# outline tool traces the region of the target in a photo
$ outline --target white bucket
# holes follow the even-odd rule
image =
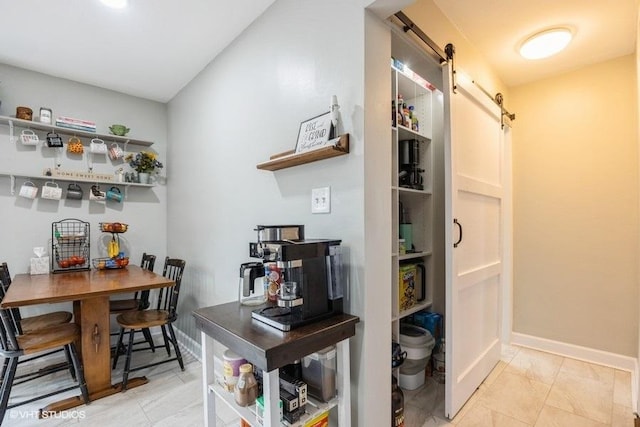
[[[425,380],[425,370],[428,359],[416,360],[409,360],[407,359],[400,368],[399,375],[399,384],[401,388],[409,390],[415,390],[424,384]]]
[[[407,352],[407,359],[416,360],[428,359],[435,345],[435,341],[430,332],[423,328],[412,325],[402,325],[400,331],[400,344],[403,350]]]

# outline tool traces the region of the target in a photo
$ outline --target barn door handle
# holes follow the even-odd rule
[[[458,241],[453,244],[453,247],[455,248],[459,247],[458,246],[462,241],[463,235],[463,231],[462,226],[455,217],[454,220],[454,225],[457,225],[459,229],[459,237]]]

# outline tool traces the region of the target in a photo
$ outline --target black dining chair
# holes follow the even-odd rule
[[[84,375],[82,363],[75,346],[75,342],[80,340],[80,327],[74,323],[66,323],[32,331],[26,334],[19,334],[16,326],[18,322],[12,315],[12,309],[0,309],[0,356],[5,357],[2,372],[2,384],[0,390],[0,425],[7,410],[19,406],[61,393],[80,388],[84,403],[88,404],[90,400]],[[74,379],[78,382],[72,386],[66,387],[39,395],[29,397],[19,402],[9,404],[9,397],[15,384],[17,366],[23,356],[49,351],[63,347],[70,358],[74,371]],[[37,378],[41,377],[45,374],[38,374]]]
[[[150,307],[149,297],[150,291],[148,290],[137,292],[134,293],[133,298],[127,299],[113,299],[109,301],[110,314],[115,315],[121,314],[133,310],[144,310]],[[155,266],[156,256],[145,252],[142,256],[140,267],[149,271],[153,272]],[[145,340],[149,345],[152,351],[155,352],[155,348],[153,345],[153,340],[150,332],[148,328],[146,328],[141,331],[143,333]],[[117,347],[120,352],[120,347],[116,346],[112,350],[116,350]],[[118,335],[118,332],[115,332],[110,335]]]
[[[118,315],[116,319],[120,327],[120,330],[117,347],[123,345],[124,334],[127,330],[129,335],[122,385],[122,391],[126,390],[128,377],[131,372],[169,362],[177,360],[182,370],[184,370],[184,365],[172,324],[177,318],[177,307],[182,278],[186,262],[180,259],[166,257],[162,275],[175,282],[172,286],[158,289],[157,301],[155,309],[129,311]],[[165,347],[168,355],[166,360],[135,367],[131,367],[131,361],[134,343],[134,332],[155,327],[161,327]],[[113,368],[115,369],[119,357],[119,353],[114,354]],[[173,346],[176,356],[171,359],[170,342]],[[150,346],[156,347],[155,343]]]
[[[22,316],[19,308],[15,307],[8,309],[11,315],[10,320],[14,323],[13,327],[18,335],[30,333],[53,326],[61,325],[69,323],[72,319],[72,313],[65,311],[56,311],[34,316]],[[31,372],[22,374],[15,377],[14,380],[18,380],[18,384],[24,382],[68,368],[75,380],[75,371],[72,365],[71,357],[66,349],[61,347],[49,352],[41,353],[35,356],[21,359],[19,363],[26,363],[65,350],[66,363],[56,363],[40,369],[36,372]],[[3,299],[11,284],[11,277],[7,263],[3,262],[0,266],[0,299]],[[3,373],[0,377],[0,382],[4,375]]]
[[[67,311],[57,311],[33,316],[23,317],[20,312],[19,308],[12,308],[12,317],[16,323],[16,329],[19,334],[27,333],[53,325],[68,323],[72,320],[72,313]],[[6,261],[0,265],[0,294],[3,298],[10,286],[11,282],[11,277]]]

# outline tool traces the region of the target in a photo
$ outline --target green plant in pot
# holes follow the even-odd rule
[[[142,151],[135,154],[131,153],[126,156],[124,160],[138,173],[138,178],[140,183],[148,183],[149,175],[159,169],[163,168],[163,164],[157,160],[156,154],[148,151]]]

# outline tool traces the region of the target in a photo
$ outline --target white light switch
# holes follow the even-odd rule
[[[330,193],[330,187],[324,187],[320,188],[312,189],[311,198],[311,213],[330,213],[331,208]]]

